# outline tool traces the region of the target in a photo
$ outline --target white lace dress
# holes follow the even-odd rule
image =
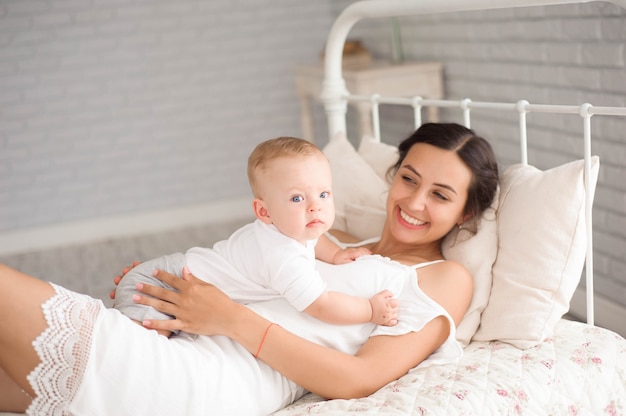
[[[165,338],[132,322],[117,310],[105,308],[100,301],[56,287],[57,294],[42,306],[49,326],[33,343],[43,362],[28,377],[38,396],[27,411],[34,415],[213,415],[265,415],[285,406],[305,394],[303,389],[258,360],[238,344],[225,337],[198,337],[194,340],[181,337]],[[390,289],[400,300],[400,323],[394,327],[377,327],[372,324],[335,326],[324,323],[295,310],[286,301],[279,299],[248,305],[254,310],[289,330],[318,343],[352,354],[372,335],[381,334],[394,335],[418,330],[435,317],[443,315],[452,321],[446,311],[424,294],[418,286],[415,269],[379,256],[365,256],[347,265],[333,266],[319,262],[318,266],[330,289],[368,298],[383,289]],[[419,366],[455,361],[463,352],[455,339],[454,324],[443,346]]]

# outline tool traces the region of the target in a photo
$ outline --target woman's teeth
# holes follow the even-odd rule
[[[404,220],[410,224],[413,225],[418,226],[426,224],[426,222],[425,221],[421,221],[408,215],[404,211],[400,210],[400,214],[403,219]]]

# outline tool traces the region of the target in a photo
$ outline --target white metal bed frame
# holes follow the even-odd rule
[[[390,104],[412,106],[414,111],[414,123],[416,128],[422,124],[421,111],[423,107],[458,108],[463,112],[463,123],[469,128],[471,124],[470,113],[472,109],[486,109],[518,112],[519,116],[521,163],[528,164],[527,130],[526,114],[533,112],[539,113],[578,114],[583,119],[584,157],[584,170],[585,188],[589,189],[591,165],[591,118],[595,115],[626,116],[626,107],[599,107],[586,103],[578,106],[570,105],[554,105],[532,104],[525,100],[521,100],[516,103],[474,102],[469,99],[457,100],[438,100],[415,97],[411,98],[351,95],[347,90],[342,75],[342,58],[343,46],[350,30],[360,19],[449,12],[497,9],[517,7],[539,6],[589,2],[589,0],[500,0],[496,3],[492,0],[420,0],[416,1],[398,0],[367,0],[355,3],[347,7],[339,16],[331,29],[325,51],[325,76],[320,97],[327,116],[329,137],[334,137],[337,133],[346,132],[346,114],[348,101],[370,101],[372,105],[372,119],[375,138],[380,142],[380,129],[379,104]],[[594,325],[593,251],[592,218],[593,195],[587,191],[585,198],[585,213],[587,241],[585,266],[586,298],[586,319],[588,324]],[[626,0],[606,0],[610,2],[626,9]]]

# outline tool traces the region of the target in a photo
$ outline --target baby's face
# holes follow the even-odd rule
[[[269,167],[259,173],[258,182],[261,188],[262,197],[272,222],[282,233],[302,243],[308,240],[316,239],[330,228],[335,218],[335,211],[332,190],[332,178],[330,166],[323,154],[317,154],[312,156],[290,157],[284,157],[274,160]]]

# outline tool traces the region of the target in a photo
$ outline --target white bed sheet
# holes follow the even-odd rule
[[[292,416],[316,414],[337,415],[367,414],[388,415],[592,415],[617,415],[626,413],[626,339],[608,330],[562,319],[556,326],[554,335],[535,347],[523,350],[502,342],[473,342],[468,345],[461,360],[457,363],[421,369],[415,368],[398,380],[390,383],[369,397],[351,400],[324,400],[310,393],[285,409],[277,412],[273,416]]]

